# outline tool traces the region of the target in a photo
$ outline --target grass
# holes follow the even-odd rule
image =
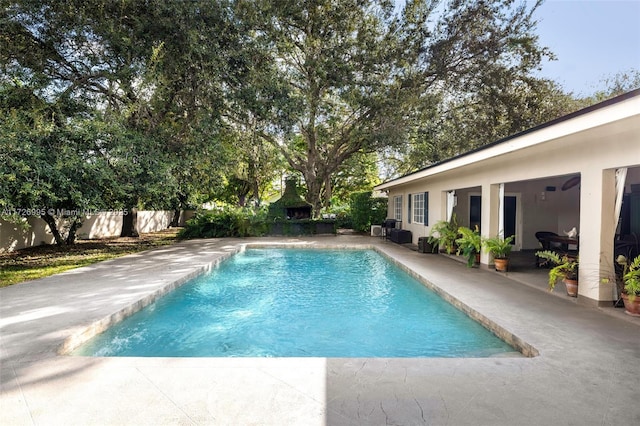
[[[0,287],[4,287],[35,279],[41,278],[98,262],[146,250],[156,247],[173,244],[177,239],[177,229],[170,229],[154,233],[143,234],[138,238],[115,238],[96,240],[81,240],[70,246],[43,245],[6,253],[0,253]]]

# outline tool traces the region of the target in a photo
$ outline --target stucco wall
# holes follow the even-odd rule
[[[55,242],[46,224],[42,219],[35,217],[30,217],[22,220],[21,224],[12,223],[0,219],[0,251],[11,251],[33,246],[45,244],[51,244]]]
[[[626,192],[630,192],[631,185],[640,184],[640,98],[637,94],[618,102],[593,109],[534,131],[527,132],[503,142],[381,185],[376,189],[387,190],[390,198],[402,194],[404,201],[410,193],[429,192],[429,225],[402,223],[403,228],[412,230],[414,244],[420,236],[428,235],[432,225],[446,217],[446,191],[455,190],[458,197],[457,215],[461,224],[468,223],[468,192],[480,192],[482,197],[482,236],[494,236],[499,228],[499,185],[504,184],[505,195],[514,195],[519,198],[517,231],[522,249],[534,249],[538,247],[534,232],[546,230],[561,234],[575,226],[580,236],[579,296],[596,302],[613,300],[614,267],[613,250],[617,219],[614,214],[615,194],[615,169],[628,168]],[[580,184],[563,191],[561,186],[571,177],[580,177]],[[480,262],[485,265],[492,260],[483,251]],[[407,216],[405,200],[403,216]],[[554,192],[546,187],[556,187]]]
[[[119,236],[122,228],[123,217],[124,216],[104,213],[90,216],[86,218],[77,233],[79,239],[95,239]]]
[[[30,217],[22,221],[29,225],[26,229],[17,224],[0,220],[0,251],[11,251],[38,245],[56,243],[46,223],[38,217]],[[122,224],[122,215],[104,212],[85,218],[85,219],[77,234],[79,239],[94,239],[116,237],[120,235]],[[154,232],[168,228],[174,215],[174,211],[139,211],[137,217],[138,231],[142,233]],[[181,213],[179,225],[183,226],[186,220],[194,214],[189,211]]]
[[[535,231],[546,230],[561,233],[576,226],[580,232],[580,223],[588,224],[594,209],[601,210],[600,206],[589,206],[581,208],[581,196],[590,196],[590,188],[580,185],[565,191],[560,190],[562,185],[571,174],[593,174],[601,176],[605,170],[621,167],[630,167],[627,179],[627,193],[632,183],[640,183],[640,136],[637,131],[640,127],[640,115],[585,132],[581,132],[504,155],[488,158],[460,169],[445,170],[441,173],[391,188],[388,193],[390,199],[397,195],[403,195],[403,228],[412,231],[416,243],[419,236],[428,235],[430,226],[407,223],[407,194],[429,191],[429,225],[444,218],[446,213],[446,191],[455,190],[459,200],[456,210],[460,225],[466,224],[468,215],[468,191],[477,192],[481,188],[504,183],[506,193],[519,193],[522,213],[522,248],[536,248]],[[555,191],[547,191],[546,186],[555,186]]]

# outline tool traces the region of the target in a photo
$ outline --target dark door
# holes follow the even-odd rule
[[[633,193],[629,195],[629,218],[630,216],[629,225],[629,229],[630,233],[635,234],[640,234],[640,193]]]
[[[517,198],[514,196],[504,196],[504,237],[506,238],[512,235],[516,235],[516,214]],[[512,242],[512,245],[516,243],[517,235]]]
[[[479,231],[481,228],[481,196],[473,195],[470,198],[470,215],[469,217],[470,229],[474,230],[477,224]]]

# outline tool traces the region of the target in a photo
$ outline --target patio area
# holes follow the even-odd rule
[[[506,274],[508,278],[520,283],[543,291],[547,293],[575,303],[580,303],[577,298],[568,296],[564,284],[560,281],[556,283],[554,291],[549,292],[548,287],[548,277],[549,269],[544,267],[535,267],[535,250],[523,250],[525,251],[512,252],[510,263],[511,267],[508,273]],[[615,306],[612,304],[601,305],[598,309],[605,314],[613,316],[623,320],[634,322],[638,322],[636,319],[624,313],[624,309],[620,303]]]
[[[9,425],[46,424],[207,424],[316,425],[391,424],[526,425],[552,424],[615,425],[640,423],[636,376],[627,372],[640,358],[640,319],[625,316],[622,309],[587,307],[566,296],[560,285],[553,294],[546,291],[546,269],[525,268],[529,253],[523,252],[508,274],[468,267],[441,255],[427,255],[378,238],[342,235],[335,237],[194,240],[97,264],[44,279],[0,289],[0,383],[0,423]],[[227,258],[246,243],[302,245],[316,247],[375,247],[477,318],[489,320],[514,339],[532,346],[539,355],[532,357],[517,355],[485,358],[95,358],[59,355],[61,348],[69,348],[133,310]]]

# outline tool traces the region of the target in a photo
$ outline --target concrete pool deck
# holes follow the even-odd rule
[[[289,239],[235,239],[193,240],[104,262],[43,279],[0,289],[0,424],[9,425],[215,424],[228,425],[378,425],[382,424],[481,425],[640,425],[640,390],[636,371],[640,363],[640,319],[619,318],[514,281],[490,271],[471,269],[444,256],[422,254],[380,239],[352,236]],[[93,332],[115,320],[132,305],[145,303],[177,282],[182,282],[209,268],[247,243],[278,244],[283,242],[315,246],[374,246],[471,310],[487,318],[537,350],[540,355],[528,358],[520,355],[483,358],[95,358],[58,355],[63,345],[75,345],[90,326]]]

